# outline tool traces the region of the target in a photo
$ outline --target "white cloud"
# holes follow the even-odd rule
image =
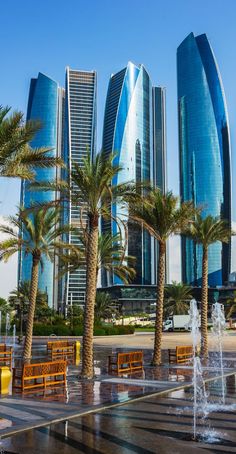
[[[11,257],[7,263],[1,262],[0,263],[0,296],[4,298],[8,298],[10,291],[11,291],[16,287],[17,283],[17,273],[18,257],[16,253],[15,255]],[[6,219],[2,216],[0,216],[0,224],[7,224]],[[0,240],[3,240],[7,236],[4,234],[0,233]]]

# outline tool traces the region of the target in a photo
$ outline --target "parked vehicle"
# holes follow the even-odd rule
[[[186,330],[189,330],[188,325],[190,320],[190,316],[188,315],[173,315],[173,316],[168,318],[163,324],[163,331]]]

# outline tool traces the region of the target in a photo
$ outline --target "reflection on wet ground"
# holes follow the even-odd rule
[[[57,420],[62,420],[94,410],[98,410],[107,406],[127,402],[133,399],[174,389],[187,385],[191,385],[192,375],[192,368],[190,364],[185,366],[169,365],[167,351],[163,351],[163,367],[151,367],[151,350],[144,350],[144,367],[143,371],[118,377],[108,375],[108,355],[121,349],[95,347],[94,355],[95,379],[88,382],[79,380],[80,365],[68,364],[68,373],[67,386],[50,389],[29,391],[23,395],[16,391],[10,396],[0,398],[0,432],[1,436],[20,430],[45,424]],[[210,379],[220,375],[213,353],[211,354],[210,363],[204,370],[204,379]],[[40,362],[48,360],[46,346],[34,346],[32,362]],[[236,356],[232,353],[224,353],[224,361],[227,374],[236,370]],[[15,365],[19,366],[21,359],[21,349],[17,348],[15,360]],[[230,386],[232,393],[236,392]]]
[[[226,378],[226,402],[224,406],[219,407],[220,394],[217,380],[207,384],[209,400],[213,408],[207,419],[200,420],[199,427],[202,437],[200,442],[191,441],[192,425],[192,409],[193,401],[191,388],[170,392],[164,396],[150,396],[136,402],[128,402],[124,405],[105,409],[100,412],[86,415],[25,432],[2,441],[1,447],[5,453],[9,452],[17,454],[39,454],[46,452],[53,454],[60,452],[64,454],[82,453],[87,454],[129,454],[133,453],[142,454],[151,454],[192,453],[202,454],[207,452],[216,453],[236,452],[236,417],[235,413],[236,403],[235,375]]]

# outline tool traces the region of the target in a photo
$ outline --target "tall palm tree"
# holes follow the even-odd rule
[[[30,255],[32,259],[30,297],[29,299],[30,303],[28,312],[25,341],[23,355],[24,362],[28,362],[31,358],[33,326],[38,286],[39,266],[43,267],[43,261],[44,257],[53,260],[55,252],[68,246],[60,241],[60,237],[64,232],[68,232],[70,227],[58,228],[58,224],[60,219],[60,210],[53,208],[40,208],[30,214],[20,207],[18,216],[8,218],[10,226],[6,225],[0,225],[0,232],[10,235],[7,239],[0,242],[0,260],[7,261],[14,254],[21,251],[26,255]],[[23,233],[20,236],[19,231]]]
[[[74,162],[69,178],[69,183],[63,181],[58,183],[52,182],[40,182],[32,185],[32,189],[51,190],[60,190],[63,199],[78,205],[80,213],[80,227],[82,231],[86,232],[86,256],[85,260],[86,266],[86,288],[84,318],[84,328],[82,358],[82,370],[81,374],[82,378],[89,379],[93,377],[93,337],[94,315],[97,281],[98,254],[99,234],[99,221],[100,217],[111,219],[111,200],[116,197],[121,198],[129,193],[130,198],[136,198],[134,186],[123,184],[117,185],[112,185],[113,179],[119,172],[122,168],[114,163],[115,154],[111,153],[107,157],[103,152],[99,152],[93,160],[89,153],[83,160],[82,166]],[[86,224],[84,221],[85,214],[87,219]]]
[[[172,314],[177,315],[185,314],[188,312],[189,306],[188,302],[192,297],[191,293],[192,289],[190,286],[180,283],[173,281],[171,285],[165,288],[165,296],[167,297],[167,301],[165,304],[165,308],[172,312]]]
[[[210,245],[216,242],[221,242],[228,243],[231,236],[231,232],[228,224],[223,220],[209,215],[204,218],[198,213],[194,222],[189,227],[186,232],[186,235],[192,239],[196,243],[200,244],[202,247],[202,281],[201,304],[201,354],[205,360],[208,356],[208,334],[207,329],[208,307],[208,249]]]
[[[173,234],[178,234],[185,229],[191,220],[195,211],[191,202],[179,204],[179,200],[170,191],[163,195],[159,189],[151,189],[149,193],[143,195],[140,200],[130,201],[129,206],[129,214],[131,219],[140,224],[158,241],[159,245],[158,271],[157,278],[157,291],[156,314],[154,349],[152,361],[153,365],[161,365],[161,345],[162,335],[163,313],[164,288],[165,280],[165,266],[166,244],[169,237]]]
[[[126,256],[126,249],[121,239],[121,234],[112,235],[107,233],[103,235],[99,235],[98,240],[97,272],[97,277],[99,270],[111,273],[118,277],[127,285],[135,276],[135,270],[134,268],[135,258],[131,256]],[[80,239],[83,246],[75,246],[66,253],[60,255],[61,266],[60,275],[75,271],[85,265],[87,241],[85,233],[84,237],[80,235]]]
[[[35,167],[45,168],[48,167],[53,167],[56,165],[63,165],[63,161],[59,158],[50,156],[50,148],[45,147],[37,148],[30,147],[29,143],[34,137],[41,127],[40,123],[37,121],[29,121],[25,123],[23,121],[23,112],[13,112],[9,117],[8,115],[10,108],[0,106],[0,177],[16,177],[30,180],[34,179],[35,173]]]
[[[106,156],[101,152],[93,160],[88,153],[83,162],[83,167],[74,163],[74,169],[71,174],[72,183],[76,189],[72,195],[76,200],[79,206],[84,208],[87,215],[87,225],[86,270],[86,289],[84,319],[83,347],[82,356],[82,378],[89,379],[93,377],[93,342],[94,312],[97,283],[98,249],[99,235],[99,216],[106,217],[110,215],[110,209],[111,198],[119,192],[121,195],[123,188],[121,187],[112,186],[112,181],[121,168],[113,162],[114,158],[113,154]]]

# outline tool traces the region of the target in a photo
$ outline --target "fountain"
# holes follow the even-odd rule
[[[13,328],[13,339],[12,340],[13,348],[15,348],[16,340],[16,326],[14,323]]]
[[[197,421],[200,413],[204,419],[208,415],[207,402],[207,395],[203,378],[203,373],[200,359],[198,355],[198,346],[200,338],[199,325],[200,327],[200,318],[196,300],[190,300],[190,304],[189,317],[190,315],[189,327],[191,330],[193,349],[193,378],[192,380],[194,396],[193,409],[193,437],[195,441],[197,438]]]
[[[225,328],[226,324],[225,319],[224,308],[223,304],[217,302],[213,304],[212,305],[212,319],[213,327],[212,329],[214,336],[218,359],[221,377],[221,392],[222,396],[221,401],[224,405],[225,403],[225,394],[224,371],[223,361],[222,346],[222,342]]]
[[[5,326],[6,332],[6,342],[5,340],[6,344],[8,340],[8,336],[10,328],[10,316],[7,312],[6,317],[6,328]]]

